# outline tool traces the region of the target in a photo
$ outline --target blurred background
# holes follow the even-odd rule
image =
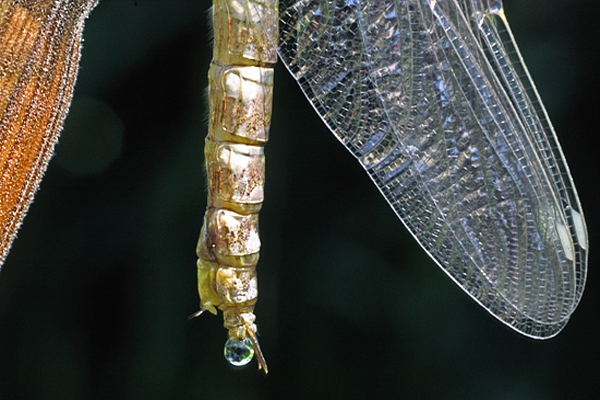
[[[260,299],[256,309],[261,343],[271,371],[265,378],[254,362],[242,369],[230,368],[221,355],[226,336],[221,317],[206,315],[189,322],[185,318],[198,309],[194,250],[206,203],[202,148],[206,129],[206,78],[211,49],[207,19],[208,1],[102,0],[86,24],[82,62],[71,112],[41,187],[0,274],[0,399],[534,399],[584,399],[597,397],[600,350],[597,338],[599,291],[596,242],[600,205],[598,152],[600,74],[598,50],[600,46],[599,3],[594,0],[504,0],[508,18],[561,141],[585,209],[590,238],[589,278],[583,300],[564,331],[551,341],[539,342],[522,337],[493,319],[445,276],[408,234],[358,164],[324,126],[282,66],[277,70],[274,116],[268,148],[267,196],[261,216]]]

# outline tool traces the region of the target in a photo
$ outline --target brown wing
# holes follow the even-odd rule
[[[2,264],[19,227],[27,211],[50,159],[70,103],[78,67],[83,22],[98,0],[68,0],[59,2],[48,0],[0,0],[0,265]]]

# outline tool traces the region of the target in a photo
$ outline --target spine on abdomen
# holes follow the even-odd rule
[[[209,129],[205,145],[205,157],[208,181],[208,204],[197,248],[198,262],[198,286],[202,309],[216,314],[216,307],[223,311],[224,325],[232,339],[243,341],[247,338],[251,340],[261,369],[268,370],[257,341],[254,308],[258,293],[257,288],[256,267],[259,257],[260,241],[258,233],[258,216],[263,200],[265,171],[264,146],[267,141],[271,116],[274,65],[276,61],[276,52],[274,43],[277,39],[277,0],[213,0],[214,53],[209,73],[209,98],[210,108]]]

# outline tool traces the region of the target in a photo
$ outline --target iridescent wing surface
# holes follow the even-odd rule
[[[581,206],[567,165],[548,117],[511,35],[500,0],[284,0],[280,2],[280,56],[330,130],[359,161],[403,223],[437,264],[478,303],[508,326],[534,339],[553,337],[563,328],[581,298],[586,278],[587,234]]]

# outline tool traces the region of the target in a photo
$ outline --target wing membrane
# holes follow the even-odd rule
[[[83,21],[99,0],[0,0],[0,219],[0,267],[8,252],[11,244],[31,202],[51,156],[70,103],[78,66]]]
[[[526,335],[538,338],[552,337],[563,328],[582,295],[586,275],[587,237],[581,206],[555,134],[510,33],[500,0],[384,0],[372,1],[350,0],[285,0],[280,3],[281,29],[280,56],[328,127],[362,165],[406,227],[443,270],[474,299],[505,324]]]

